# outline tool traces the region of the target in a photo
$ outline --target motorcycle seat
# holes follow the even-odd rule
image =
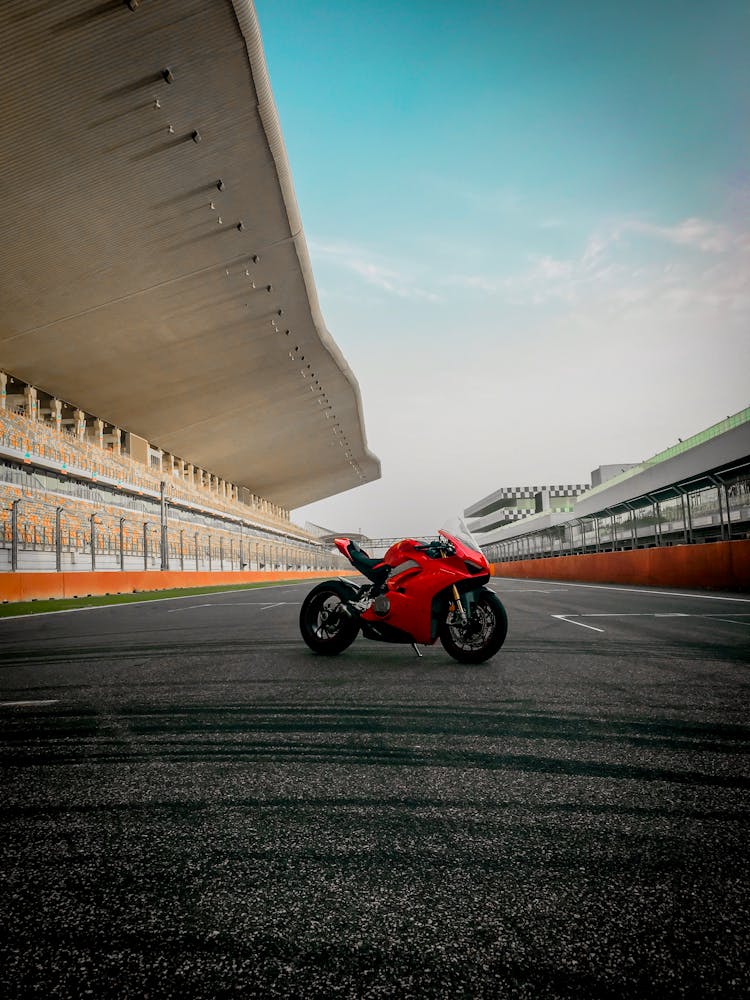
[[[375,583],[382,583],[388,575],[389,571],[388,567],[384,565],[380,559],[370,557],[367,552],[360,547],[354,541],[350,541],[348,550],[353,565],[366,577]]]

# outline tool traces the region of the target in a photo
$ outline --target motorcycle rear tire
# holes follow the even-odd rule
[[[301,635],[308,647],[316,653],[324,655],[337,655],[350,646],[358,634],[359,626],[358,620],[347,615],[341,607],[352,595],[351,591],[346,585],[332,579],[318,585],[306,596],[300,611],[299,622]]]
[[[496,654],[502,646],[506,638],[508,625],[507,616],[504,607],[498,597],[490,589],[482,588],[477,594],[472,603],[472,616],[480,615],[482,623],[482,633],[477,644],[473,644],[462,637],[460,627],[451,625],[446,622],[442,625],[439,635],[443,647],[456,661],[467,664],[478,664],[486,661]]]

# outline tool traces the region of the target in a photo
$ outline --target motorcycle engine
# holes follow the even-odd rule
[[[378,616],[383,617],[389,613],[391,608],[390,602],[385,595],[378,595],[373,602],[373,609]]]

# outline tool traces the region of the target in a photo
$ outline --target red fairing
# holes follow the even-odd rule
[[[420,543],[412,539],[402,540],[390,547],[382,561],[391,568],[386,591],[391,610],[384,616],[378,615],[373,606],[362,614],[362,619],[375,623],[384,623],[410,634],[418,644],[432,644],[438,636],[432,634],[432,600],[439,593],[454,584],[470,579],[480,586],[489,576],[489,565],[484,555],[466,547],[457,538],[441,532],[455,546],[455,554],[444,558],[432,558],[419,548]],[[466,561],[478,568],[473,574],[467,567]]]
[[[383,558],[383,563],[392,568],[397,567],[406,560],[412,558],[415,547],[419,544],[416,540],[410,539],[405,539],[393,544],[386,552]],[[422,557],[424,553],[417,553]]]
[[[449,534],[442,529],[437,533],[449,540],[453,545],[459,557],[485,569],[489,572],[489,563],[483,553],[474,549],[470,548],[465,545],[456,537]]]

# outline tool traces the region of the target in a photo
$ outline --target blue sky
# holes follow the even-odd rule
[[[369,444],[383,462],[383,479],[295,514],[340,529],[362,529],[374,535],[432,532],[449,516],[498,486],[585,481],[597,464],[640,460],[750,403],[750,5],[744,2],[636,2],[358,3],[258,0],[257,6],[270,73],[326,322],[361,382]]]

